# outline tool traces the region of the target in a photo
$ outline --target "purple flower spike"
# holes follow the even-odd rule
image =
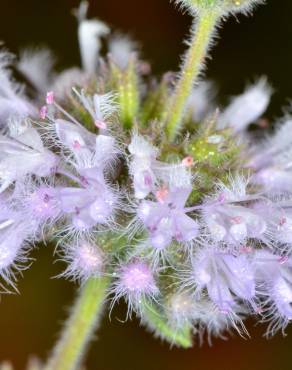
[[[174,188],[170,190],[163,188],[156,193],[157,202],[149,201],[143,201],[138,208],[138,215],[149,232],[150,240],[154,248],[162,249],[171,243],[173,239],[179,242],[185,243],[191,241],[197,237],[199,228],[198,223],[185,214],[189,211],[185,208],[185,204],[192,190],[191,186],[186,188]]]

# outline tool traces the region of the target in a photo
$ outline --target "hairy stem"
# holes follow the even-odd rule
[[[174,140],[181,127],[183,115],[187,101],[195,82],[200,74],[212,40],[216,27],[216,25],[220,18],[220,12],[212,10],[203,12],[198,15],[198,22],[197,24],[191,40],[189,50],[187,51],[181,72],[181,76],[176,86],[174,94],[169,100],[167,121],[166,122],[166,131],[170,140]]]
[[[83,287],[76,301],[71,314],[65,326],[60,338],[53,351],[52,355],[44,369],[45,370],[78,370],[82,361],[88,344],[91,339],[98,324],[100,315],[106,295],[106,290],[109,283],[109,278],[91,278]]]

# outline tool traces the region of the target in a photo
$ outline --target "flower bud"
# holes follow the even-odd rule
[[[115,275],[118,279],[114,284],[114,288],[113,292],[115,296],[115,300],[119,300],[122,296],[126,299],[129,307],[129,313],[134,309],[140,311],[142,302],[147,298],[151,301],[153,297],[158,296],[159,290],[156,283],[154,274],[150,266],[145,262],[139,260],[135,260],[126,264],[121,265],[118,271]]]
[[[104,255],[100,247],[96,245],[93,241],[85,238],[80,238],[77,242],[71,245],[63,245],[63,260],[68,263],[68,266],[64,272],[60,276],[68,278],[72,280],[80,281],[82,283],[89,279],[91,277],[98,277],[102,275],[105,261]]]

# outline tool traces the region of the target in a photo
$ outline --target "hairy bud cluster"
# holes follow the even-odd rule
[[[215,11],[223,15],[231,13],[233,14],[240,13],[247,13],[253,9],[257,5],[264,3],[264,0],[176,0],[177,3],[183,6],[188,8],[192,13],[197,13],[209,11]]]

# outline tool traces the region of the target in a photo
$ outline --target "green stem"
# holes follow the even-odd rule
[[[208,52],[217,23],[220,17],[220,12],[213,10],[202,12],[198,15],[198,22],[196,28],[196,32],[194,32],[190,43],[190,47],[186,54],[185,61],[182,67],[181,76],[177,84],[174,94],[170,99],[168,107],[169,107],[169,112],[166,124],[166,131],[170,140],[174,140],[180,128],[184,111],[187,101],[195,82],[199,75],[204,65],[204,62]]]
[[[109,278],[104,278],[96,279],[92,278],[84,285],[77,299],[70,316],[66,324],[59,340],[44,370],[75,370],[79,369],[82,360],[87,346],[93,335],[99,321],[99,317],[102,310],[107,288],[109,283]]]

